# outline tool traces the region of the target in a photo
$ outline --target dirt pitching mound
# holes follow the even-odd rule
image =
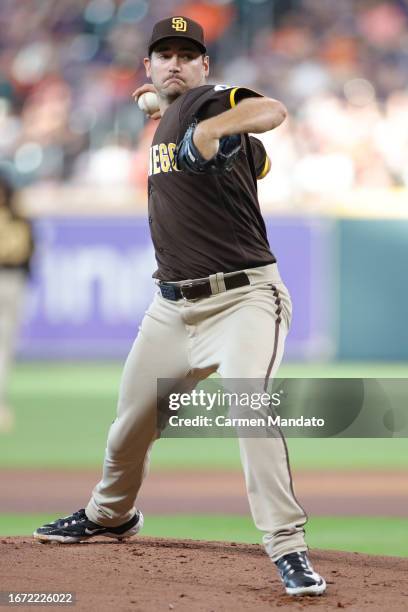
[[[292,598],[284,594],[275,569],[260,546],[229,543],[170,540],[139,537],[122,543],[102,538],[74,545],[41,544],[28,538],[1,538],[0,543],[0,591],[35,592],[76,592],[76,605],[67,607],[76,610],[147,612],[154,611],[197,612],[269,611],[281,609],[298,610],[313,608],[320,611],[345,609],[351,611],[383,611],[387,607],[395,612],[408,611],[408,558],[380,557],[333,551],[311,551],[311,559],[315,566],[325,577],[328,583],[327,593],[321,597]],[[47,605],[48,609],[61,610],[62,606]],[[20,611],[31,608],[19,606]]]

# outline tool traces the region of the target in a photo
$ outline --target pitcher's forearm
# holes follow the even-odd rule
[[[221,137],[239,133],[264,133],[277,127],[283,122],[287,115],[286,109],[282,103],[276,100],[268,98],[248,98],[238,103],[235,107],[200,123],[201,129],[206,130],[210,137],[219,139]]]

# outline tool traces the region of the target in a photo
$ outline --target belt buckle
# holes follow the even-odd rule
[[[184,289],[187,288],[187,289],[193,287],[194,285],[194,283],[193,282],[189,282],[184,284],[179,287],[180,289],[181,294],[184,300],[188,300],[188,299],[184,294]]]
[[[192,282],[186,283],[180,286],[180,291],[183,298],[184,299],[190,301],[198,299],[200,297],[190,298],[184,295],[184,289],[189,289],[195,287],[203,286],[207,284],[208,281],[203,281],[199,282],[195,282],[197,283]]]

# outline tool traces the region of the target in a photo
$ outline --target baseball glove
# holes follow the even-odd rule
[[[187,129],[183,138],[177,147],[176,152],[177,165],[180,170],[196,174],[208,173],[211,174],[216,174],[230,171],[238,154],[241,147],[241,134],[221,137],[218,152],[211,159],[207,160],[201,155],[193,141],[194,131],[198,123],[195,120]]]

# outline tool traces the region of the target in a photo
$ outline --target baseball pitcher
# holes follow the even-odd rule
[[[262,380],[266,386],[275,375],[280,364],[291,319],[291,303],[288,291],[279,274],[276,259],[270,248],[257,197],[257,182],[269,172],[270,162],[262,143],[250,134],[276,129],[286,118],[286,110],[280,102],[243,87],[207,84],[209,61],[201,25],[180,15],[162,20],[154,26],[145,63],[146,73],[153,83],[136,89],[136,99],[150,94],[141,105],[153,118],[160,119],[150,150],[148,190],[149,224],[157,262],[156,279],[157,293],[145,316],[124,368],[116,417],[109,432],[102,477],[85,508],[36,530],[33,536],[42,541],[76,542],[100,535],[121,539],[138,533],[144,522],[134,503],[146,472],[150,447],[157,437],[157,379],[174,379],[188,382],[192,386],[215,371],[225,378]],[[307,517],[294,495],[285,442],[281,436],[260,438],[240,437],[239,446],[253,521],[262,532],[266,552],[277,566],[287,593],[294,595],[323,593],[327,584],[313,569],[308,558],[304,529]],[[151,93],[157,95],[157,106],[153,105]]]

